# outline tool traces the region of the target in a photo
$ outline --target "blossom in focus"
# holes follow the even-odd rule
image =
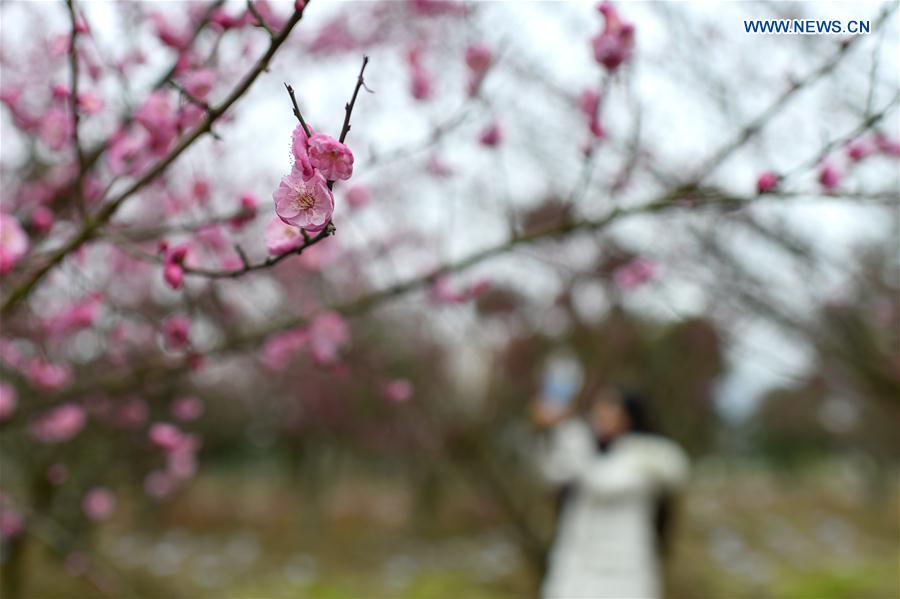
[[[648,282],[654,278],[657,272],[656,265],[651,261],[645,258],[639,257],[630,261],[626,264],[616,269],[614,273],[614,278],[618,286],[626,290],[632,290]]]
[[[165,345],[168,349],[173,350],[181,349],[189,345],[190,340],[189,337],[190,321],[184,316],[175,316],[166,320],[163,325],[163,336]]]
[[[382,393],[385,398],[391,402],[400,403],[407,401],[413,396],[413,385],[408,379],[392,379],[384,384],[382,388]]]
[[[309,330],[309,342],[313,357],[318,362],[324,364],[334,363],[337,359],[340,351],[349,341],[349,331],[345,321],[340,315],[334,312],[326,312],[317,316],[313,321]]]
[[[82,501],[82,508],[86,516],[93,521],[102,521],[107,519],[114,513],[116,505],[116,500],[115,496],[109,489],[102,487],[96,487],[89,490],[85,495]]]
[[[757,183],[757,191],[761,194],[770,192],[776,188],[779,182],[779,176],[774,171],[765,171],[758,176]]]
[[[70,440],[80,433],[86,422],[86,414],[82,407],[73,403],[66,403],[45,413],[30,424],[30,433],[36,439],[44,443],[60,443]]]
[[[820,170],[818,180],[824,189],[831,191],[839,185],[841,178],[841,173],[837,168],[830,164],[824,164]]]
[[[598,10],[605,18],[603,31],[596,35],[591,41],[595,60],[609,71],[615,71],[623,63],[630,59],[633,53],[635,42],[635,34],[633,25],[622,20],[615,8],[607,0],[598,5]]]
[[[315,170],[312,165],[309,156],[309,137],[301,124],[297,124],[292,134],[292,153],[294,161],[293,168],[295,171],[299,171],[302,176],[303,180],[308,180],[315,174]],[[308,127],[311,135],[316,135],[312,127]]]
[[[283,177],[279,186],[273,195],[277,215],[286,223],[304,229],[309,232],[318,232],[325,228],[330,221],[334,210],[333,196],[323,175],[317,173],[306,181],[300,172],[294,169],[291,174]]]
[[[9,272],[28,250],[29,242],[27,235],[16,218],[8,214],[0,212],[0,275]]]
[[[308,153],[311,164],[316,169],[329,181],[349,179],[352,175],[354,159],[353,154],[347,146],[327,135],[321,134],[313,134],[308,141]]]
[[[277,256],[295,250],[303,244],[304,240],[301,233],[301,229],[297,227],[286,223],[277,215],[273,215],[272,219],[268,223],[265,230],[265,244],[270,255]]]
[[[0,422],[3,422],[11,418],[15,410],[17,403],[17,394],[15,388],[8,384],[0,381]]]

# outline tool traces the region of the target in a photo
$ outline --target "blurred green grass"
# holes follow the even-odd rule
[[[312,500],[301,484],[279,475],[235,471],[205,475],[151,519],[138,498],[126,501],[116,520],[98,532],[94,560],[107,596],[182,597],[367,599],[400,597],[412,599],[501,599],[532,596],[537,585],[500,522],[462,487],[443,498],[442,507],[434,516],[418,514],[404,481],[350,476]],[[666,562],[668,597],[676,599],[776,598],[781,599],[894,599],[899,597],[897,487],[872,488],[841,465],[798,473],[778,473],[748,465],[721,465],[700,468],[686,496],[681,499],[672,558]],[[45,552],[34,550],[29,557],[29,596],[42,599],[103,596],[85,577],[73,579]]]

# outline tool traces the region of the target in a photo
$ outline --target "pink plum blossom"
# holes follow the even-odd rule
[[[609,1],[604,1],[598,6],[598,10],[605,18],[603,31],[596,36],[591,41],[595,60],[609,71],[615,71],[623,63],[630,59],[633,53],[635,43],[634,26],[630,23],[623,21],[616,10]]]
[[[772,171],[763,171],[758,177],[756,187],[759,194],[767,193],[773,191],[777,186],[779,182],[779,178],[778,174]]]
[[[317,362],[324,364],[330,364],[336,361],[341,350],[349,341],[349,330],[343,318],[335,312],[326,312],[317,316],[311,324],[309,332],[312,355]]]
[[[309,154],[309,137],[301,124],[298,124],[292,133],[292,153],[294,161],[293,167],[300,172],[304,180],[308,180],[316,173],[310,161]],[[315,135],[314,128],[307,126],[311,135]]]
[[[180,448],[187,442],[189,437],[172,424],[161,422],[151,426],[148,435],[152,443],[167,452],[174,451]]]
[[[311,164],[316,169],[329,181],[349,179],[352,175],[354,159],[353,154],[346,145],[325,134],[313,134],[308,141],[308,153]]]
[[[502,140],[502,132],[499,123],[495,121],[489,125],[486,129],[483,130],[479,137],[479,142],[484,146],[493,148],[499,145]]]
[[[97,522],[105,520],[112,516],[116,507],[116,499],[114,494],[108,489],[104,487],[96,487],[89,490],[82,499],[82,509],[86,516],[91,520]]]
[[[413,385],[409,380],[400,378],[385,382],[382,388],[382,393],[385,398],[391,402],[400,403],[408,401],[413,396]]]
[[[248,193],[243,193],[240,198],[240,211],[230,222],[231,228],[238,229],[251,222],[256,218],[258,201],[255,195]]]
[[[491,50],[486,45],[476,43],[467,47],[465,53],[465,61],[469,71],[468,94],[472,95],[476,92],[492,63],[493,57]]]
[[[334,210],[333,196],[324,176],[317,173],[306,181],[300,172],[294,169],[290,175],[283,177],[279,186],[273,195],[278,216],[286,223],[304,229],[309,232],[318,232],[325,228],[330,221]]]
[[[56,364],[45,361],[39,358],[35,358],[29,363],[25,374],[34,385],[46,390],[56,390],[68,384],[71,380],[72,375],[70,367],[66,364]]]
[[[824,164],[820,170],[818,179],[820,184],[824,189],[829,191],[835,189],[839,184],[842,176],[839,170],[831,164]]]
[[[408,62],[410,70],[410,94],[417,100],[427,100],[432,96],[433,92],[432,78],[422,63],[421,57],[422,51],[422,47],[417,47],[410,50],[408,54]]]
[[[370,191],[368,187],[357,184],[358,185],[353,185],[347,189],[346,194],[347,203],[354,208],[359,208],[365,205],[370,200]]]
[[[17,403],[17,394],[15,388],[4,382],[0,382],[0,423],[10,419],[15,411]]]
[[[104,108],[105,104],[103,100],[96,93],[89,91],[79,93],[78,98],[78,107],[82,114],[90,115],[98,113]]]
[[[215,86],[216,78],[215,72],[209,69],[199,69],[190,72],[184,78],[183,86],[185,90],[195,98],[201,100],[205,100]]]
[[[0,212],[0,274],[4,274],[10,271],[15,265],[28,251],[29,243],[28,237],[16,218],[3,212]]]
[[[301,232],[299,228],[284,222],[278,215],[274,215],[267,225],[265,231],[265,241],[268,252],[272,255],[277,256],[294,250],[301,246],[304,242]]]
[[[102,308],[102,296],[98,293],[65,307],[46,321],[47,331],[53,335],[65,335],[83,329],[91,327],[99,316]]]
[[[200,400],[194,397],[182,397],[174,401],[171,407],[171,412],[173,416],[179,420],[186,422],[197,420],[204,413],[204,405]]]
[[[171,350],[183,349],[190,344],[189,329],[190,331],[190,320],[183,316],[175,316],[166,320],[163,325],[163,336],[166,347]]]
[[[34,231],[39,234],[46,234],[51,230],[55,221],[55,217],[53,211],[43,205],[39,205],[33,209],[30,215],[30,224]]]
[[[900,141],[896,140],[897,139],[892,140],[888,138],[880,132],[876,137],[875,142],[877,149],[883,154],[894,157],[900,157]]]
[[[68,115],[65,109],[54,107],[47,111],[41,122],[39,135],[42,142],[50,149],[56,151],[61,150],[69,141],[72,137],[73,131],[73,124],[72,120]]]
[[[626,264],[616,269],[614,273],[614,278],[616,282],[622,289],[631,290],[636,288],[652,280],[656,275],[657,269],[655,264],[648,259],[642,257],[638,257],[633,259]]]
[[[154,153],[161,154],[167,151],[177,135],[178,117],[171,95],[166,91],[160,90],[150,94],[144,102],[134,113],[134,120],[142,126],[150,136],[150,147]]]
[[[187,258],[191,245],[184,243],[171,248],[165,247],[163,274],[164,279],[169,286],[173,289],[179,289],[183,283],[184,273],[182,266]]]
[[[30,434],[39,441],[48,444],[65,442],[73,438],[80,433],[86,422],[86,414],[82,407],[73,403],[66,403],[41,415],[30,424]]]
[[[270,370],[277,371],[284,369],[288,364],[293,356],[306,344],[309,339],[309,333],[304,329],[295,329],[274,335],[268,339],[263,347],[261,354],[261,361],[264,366]]]

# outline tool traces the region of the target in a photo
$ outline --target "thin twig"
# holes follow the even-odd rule
[[[275,34],[265,20],[252,1],[253,0],[247,0],[248,9],[257,20],[258,21],[258,25],[264,29],[273,40],[275,38]]]
[[[303,117],[298,104],[293,87],[289,84],[285,82],[284,84],[292,102],[293,108],[293,113],[298,120],[308,138],[311,137],[311,131],[308,126]]]
[[[78,18],[73,0],[65,0],[69,12],[71,28],[69,52],[70,78],[70,99],[73,143],[77,159],[78,169],[75,186],[75,193],[77,201],[77,207],[83,217],[87,214],[82,184],[85,173],[85,157],[80,138],[80,116],[78,103],[79,87],[79,66],[77,50],[77,40],[79,32]]]

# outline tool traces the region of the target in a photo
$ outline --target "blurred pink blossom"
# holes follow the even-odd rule
[[[773,191],[777,186],[779,182],[779,178],[778,174],[772,171],[764,171],[758,176],[756,188],[759,194],[767,193]]]
[[[291,358],[305,345],[309,338],[308,332],[304,329],[294,329],[270,336],[264,345],[261,354],[261,361],[264,366],[270,370],[277,371],[284,369],[288,364]]]
[[[622,289],[631,290],[636,288],[650,281],[656,276],[657,270],[656,265],[647,258],[639,257],[633,259],[626,264],[616,269],[614,273],[614,278],[616,282]]]
[[[407,401],[413,396],[413,384],[407,379],[399,378],[401,379],[393,379],[385,383],[382,388],[382,392],[385,398],[391,402],[400,403]]]
[[[268,223],[265,230],[265,241],[268,252],[272,255],[280,255],[291,251],[297,248],[303,244],[304,240],[301,233],[301,229],[292,225],[286,223],[277,215],[273,215],[272,219]]]
[[[60,443],[70,440],[80,433],[86,422],[86,417],[83,407],[73,403],[67,403],[44,413],[31,423],[30,428],[31,435],[43,443]]]
[[[183,316],[175,316],[166,320],[163,324],[163,335],[165,346],[170,350],[176,350],[186,348],[190,343],[189,331],[190,329],[190,320]]]
[[[485,129],[481,133],[479,137],[479,142],[484,146],[493,148],[499,145],[503,138],[501,129],[498,122],[494,121]]]
[[[313,357],[318,363],[329,364],[336,362],[340,351],[349,343],[349,330],[343,318],[335,312],[326,312],[317,316],[313,321],[309,329],[310,344]]]
[[[842,177],[840,172],[837,168],[830,164],[826,163],[821,168],[818,179],[822,187],[826,190],[834,190],[839,184]]]
[[[29,242],[27,235],[16,218],[3,212],[0,212],[0,274],[4,274],[10,271],[21,258],[28,252]]]
[[[623,63],[630,59],[634,51],[635,39],[634,25],[623,21],[617,11],[610,2],[604,1],[598,5],[598,10],[604,17],[604,29],[591,40],[595,60],[609,71],[615,71]]]
[[[354,208],[359,208],[365,205],[370,200],[370,192],[369,188],[363,185],[357,184],[349,187],[346,192],[347,203]]]
[[[4,382],[0,382],[0,423],[10,419],[15,411],[17,403],[17,393],[14,387]]]
[[[171,407],[171,413],[177,419],[186,422],[197,420],[204,413],[204,407],[202,402],[198,399],[194,397],[183,397],[175,400]]]
[[[108,489],[104,487],[96,487],[89,490],[82,499],[82,509],[86,516],[91,520],[97,522],[105,520],[112,516],[116,507],[116,499],[114,494]]]

